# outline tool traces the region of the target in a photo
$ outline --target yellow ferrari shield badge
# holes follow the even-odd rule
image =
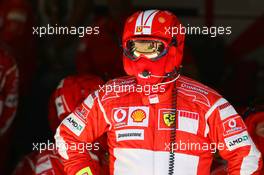
[[[173,113],[164,113],[163,116],[164,123],[169,127],[174,123],[175,119],[175,114]]]

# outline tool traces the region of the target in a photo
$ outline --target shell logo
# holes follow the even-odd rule
[[[146,118],[146,114],[145,111],[141,109],[136,109],[138,110],[133,111],[131,115],[131,119],[132,118],[134,122],[144,122],[142,121]]]

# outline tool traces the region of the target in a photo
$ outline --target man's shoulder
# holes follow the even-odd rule
[[[209,108],[219,99],[222,97],[218,92],[211,88],[197,81],[187,77],[183,76],[181,76],[178,80],[178,92],[184,95],[193,102],[199,104],[204,105]]]

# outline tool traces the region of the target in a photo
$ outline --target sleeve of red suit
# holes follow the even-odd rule
[[[98,91],[93,92],[95,93],[90,94],[80,106],[76,108],[76,110],[67,117],[66,117],[58,128],[55,136],[56,142],[58,149],[59,154],[63,157],[64,161],[64,165],[65,171],[68,175],[90,174],[96,175],[98,173],[95,168],[87,151],[83,152],[82,150],[74,149],[74,147],[80,147],[80,144],[90,144],[94,142],[98,138],[109,129],[110,125],[108,120],[105,115],[105,111],[101,103],[98,99]]]
[[[204,134],[209,134],[209,138],[211,139],[212,143],[216,143],[221,157],[228,161],[228,173],[231,175],[255,175],[259,174],[262,167],[262,161],[261,154],[256,147],[248,133],[245,125],[242,119],[232,106],[223,98],[221,98],[209,109],[205,116],[207,120],[207,132]]]
[[[13,59],[2,59],[1,62],[2,67],[1,71],[0,98],[0,136],[6,133],[6,132],[10,127],[15,116],[17,108],[18,100],[18,70],[16,64]]]

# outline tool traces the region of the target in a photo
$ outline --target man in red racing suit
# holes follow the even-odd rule
[[[96,89],[98,89],[99,85],[101,85],[105,83],[98,77],[93,75],[85,74],[80,74],[82,75],[77,75],[69,76],[65,78],[61,81],[56,89],[52,94],[50,99],[49,106],[49,113],[48,117],[51,130],[55,133],[57,128],[62,120],[74,110],[90,93]]]
[[[125,71],[131,76],[112,80],[103,87],[89,95],[80,106],[76,108],[74,112],[64,119],[58,128],[55,135],[56,143],[59,148],[59,154],[63,157],[65,170],[70,175],[93,175],[98,174],[91,169],[87,153],[82,153],[69,147],[85,143],[91,143],[107,132],[110,160],[110,175],[117,175],[193,175],[209,175],[214,152],[218,149],[222,157],[228,161],[228,172],[233,175],[244,174],[258,174],[262,166],[261,155],[252,141],[240,116],[226,99],[210,88],[186,77],[180,75],[179,71],[183,52],[184,34],[176,34],[172,35],[171,28],[181,26],[175,15],[167,11],[149,10],[137,12],[127,19],[123,36],[123,43],[124,55],[123,59]]]
[[[27,94],[36,69],[37,64],[35,59],[36,55],[36,37],[32,34],[33,30],[32,28],[34,24],[35,18],[30,2],[27,0],[0,0],[0,40],[4,41],[12,50],[12,53],[15,57],[16,62],[20,72],[20,87],[19,85],[20,92],[20,96],[23,96]]]
[[[61,120],[63,120],[67,115],[71,113],[78,104],[82,102],[89,93],[98,88],[98,86],[103,84],[103,82],[100,78],[96,76],[88,75],[84,74],[84,75],[69,76],[63,79],[53,93],[50,99],[49,108],[49,120],[51,129],[54,133]],[[54,147],[50,146],[49,148],[41,152],[35,151],[24,157],[18,165],[12,175],[25,175],[23,174],[32,175],[43,175],[49,174],[64,175],[66,174],[63,169],[63,165],[59,156]],[[90,152],[91,158],[95,163],[95,169],[100,169],[101,175],[106,175],[107,170],[105,165],[100,167],[99,160],[102,160],[103,152],[95,152],[95,154]],[[101,138],[101,143],[107,142]]]
[[[17,66],[15,61],[9,53],[0,47],[0,137],[4,136],[10,127],[11,124],[14,119],[16,113],[18,101],[18,71]]]
[[[60,175],[65,175],[65,172],[63,171],[63,167],[62,163],[58,154],[55,150],[46,150],[40,153],[38,152],[33,152],[23,158],[23,159],[17,166],[15,170],[12,175],[55,175],[53,174]]]
[[[99,85],[103,85],[105,83],[98,77],[93,75],[85,74],[80,74],[82,75],[69,76],[61,81],[57,88],[52,95],[50,100],[49,107],[49,120],[51,129],[55,134],[56,129],[59,125],[61,121],[71,113],[91,92],[99,87]],[[89,155],[91,159],[93,159],[96,171],[101,173],[99,175],[105,175],[109,174],[108,171],[108,161],[106,158],[107,151],[108,149],[107,145],[106,134],[96,140],[98,148],[98,150],[89,150]]]
[[[2,151],[0,158],[0,174],[5,174],[5,168],[7,167],[6,165],[9,159],[10,142],[12,134],[11,125],[12,124],[16,114],[18,101],[18,69],[15,61],[13,58],[1,45],[0,48],[0,147]]]

